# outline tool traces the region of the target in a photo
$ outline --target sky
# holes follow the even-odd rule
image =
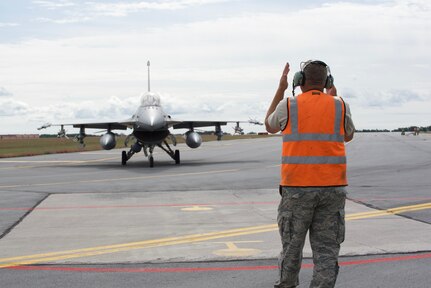
[[[104,0],[100,1],[0,0],[0,134],[38,133],[37,128],[46,122],[65,123],[124,120],[130,117],[138,107],[141,94],[147,90],[147,60],[151,60],[151,91],[159,93],[165,112],[179,120],[247,120],[251,117],[263,121],[268,107],[275,93],[285,63],[290,62],[289,84],[300,67],[300,62],[312,59],[322,60],[330,66],[338,92],[350,106],[356,129],[390,129],[415,125],[422,126],[431,125],[431,7],[430,0],[347,1],[235,0]],[[263,127],[244,125],[246,131],[263,131]],[[59,128],[50,128],[43,133],[55,133]],[[286,95],[292,95],[290,83]],[[232,128],[227,126],[225,132],[233,132]]]

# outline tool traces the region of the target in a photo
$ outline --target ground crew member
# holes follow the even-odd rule
[[[344,209],[347,183],[346,174],[346,159],[344,143],[353,139],[354,129],[349,107],[337,94],[329,68],[323,61],[309,61],[301,63],[301,71],[294,75],[293,88],[300,86],[302,94],[284,99],[284,94],[288,86],[287,76],[290,70],[288,62],[285,67],[276,93],[266,115],[265,123],[268,133],[276,133],[281,131],[283,140],[280,191],[282,197],[278,210],[278,224],[282,242],[282,251],[279,258],[279,278],[273,287],[280,288],[290,288],[299,286],[298,277],[301,265],[303,247],[308,230],[313,254],[314,270],[310,287],[333,288],[339,271],[338,260],[340,245],[344,240]]]

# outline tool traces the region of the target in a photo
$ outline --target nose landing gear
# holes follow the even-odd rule
[[[139,143],[135,143],[128,152],[122,151],[121,165],[125,166],[127,162],[134,154],[139,152],[143,150],[145,155],[148,159],[149,163],[149,167],[153,168],[154,166],[154,162],[153,151],[156,145],[153,144],[149,145],[145,145],[141,146]],[[180,164],[180,151],[178,150],[172,150],[166,140],[162,142],[164,143],[157,144],[157,146],[167,153],[175,162],[175,164]],[[165,146],[162,145],[164,144]]]

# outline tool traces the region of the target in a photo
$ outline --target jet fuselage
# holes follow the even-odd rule
[[[148,144],[154,144],[161,143],[169,134],[168,126],[166,121],[169,117],[163,110],[160,104],[160,100],[158,96],[154,93],[146,92],[142,97],[141,104],[137,110],[133,117],[135,121],[133,134],[139,141]]]

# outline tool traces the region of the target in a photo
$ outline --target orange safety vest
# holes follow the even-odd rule
[[[286,126],[282,133],[283,139],[281,173],[281,186],[300,187],[312,187],[347,186],[346,169],[346,158],[344,142],[344,138],[345,130],[344,126],[345,114],[345,105],[343,100],[339,97],[335,97],[316,90],[312,90],[292,98],[288,98],[288,121]]]

